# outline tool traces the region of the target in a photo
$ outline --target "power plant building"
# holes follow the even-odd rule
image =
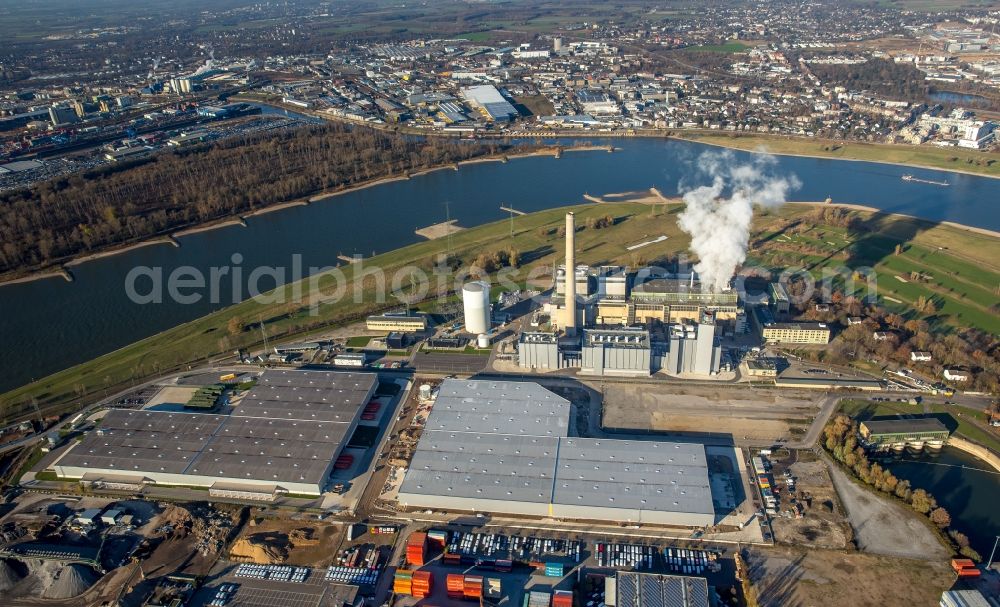
[[[462,291],[465,331],[475,334],[486,334],[491,330],[490,313],[490,287],[488,283],[477,281],[464,284]]]
[[[645,523],[693,527],[714,525],[715,517],[704,446],[698,444],[568,437],[571,404],[566,400],[531,382],[444,380],[397,497],[402,507],[588,520]]]
[[[523,368],[538,370],[552,370],[564,368],[558,347],[558,338],[554,333],[542,332],[521,332],[518,343],[518,364]]]
[[[652,352],[649,332],[637,327],[605,330],[584,329],[583,336],[581,370],[582,374],[617,376],[649,376],[653,367],[651,358]]]
[[[282,493],[320,495],[336,459],[353,433],[361,411],[376,390],[377,378],[375,374],[292,370],[268,370],[230,415],[113,409],[103,419],[99,429],[92,431],[54,463],[58,478],[81,479],[95,484],[172,485],[204,487],[218,495],[241,495],[256,499],[270,499]]]

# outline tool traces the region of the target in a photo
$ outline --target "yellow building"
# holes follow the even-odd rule
[[[419,332],[427,329],[427,318],[423,315],[380,315],[376,316],[369,316],[366,320],[367,329],[376,331],[395,332]]]
[[[766,343],[821,344],[829,343],[831,333],[829,327],[823,323],[805,323],[770,323],[763,325],[762,336]]]

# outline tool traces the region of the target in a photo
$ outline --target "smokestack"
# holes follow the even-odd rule
[[[575,265],[575,218],[573,213],[569,211],[566,215],[565,237],[566,241],[566,253],[565,294],[566,302],[564,324],[564,330],[567,335],[576,335],[576,302]]]

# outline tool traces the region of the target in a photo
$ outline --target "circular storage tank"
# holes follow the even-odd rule
[[[431,396],[432,392],[432,388],[430,384],[422,384],[419,389],[419,397],[423,400],[429,400]]]
[[[490,337],[486,334],[479,334],[477,338],[477,347],[480,349],[485,349],[490,347]]]
[[[466,332],[474,334],[488,333],[490,329],[489,285],[481,281],[474,281],[464,285],[462,290],[463,296],[464,323]]]

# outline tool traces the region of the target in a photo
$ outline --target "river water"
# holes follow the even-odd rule
[[[984,461],[972,455],[952,447],[946,447],[938,454],[925,454],[918,456],[903,456],[885,465],[899,478],[909,480],[913,487],[928,490],[950,514],[953,520],[953,527],[969,536],[972,547],[977,550],[984,559],[988,558],[996,537],[1000,532],[1000,475]]]
[[[419,241],[413,230],[445,220],[447,202],[452,218],[465,228],[506,217],[500,205],[531,211],[584,202],[583,195],[645,190],[654,185],[667,196],[678,193],[679,184],[706,151],[718,153],[718,148],[683,141],[639,138],[604,141],[623,149],[612,154],[602,151],[565,153],[562,158],[534,157],[464,166],[458,171],[446,170],[332,197],[324,201],[250,218],[247,227],[232,226],[182,237],[180,248],[156,244],[72,267],[74,283],[57,278],[0,286],[0,338],[5,356],[0,391],[7,390],[221,308],[234,300],[229,281],[222,281],[219,304],[206,299],[194,304],[163,303],[139,305],[128,298],[124,288],[126,274],[136,266],[162,267],[164,277],[180,266],[193,266],[208,274],[208,267],[241,265],[247,275],[254,266],[291,266],[293,253],[302,255],[302,267],[335,265],[339,254],[383,252]],[[791,195],[794,200],[851,202],[934,220],[943,220],[1000,230],[1000,181],[982,177],[872,163],[778,156],[776,171],[795,174],[804,185]],[[948,187],[900,180],[907,172],[925,180],[950,182]],[[734,152],[737,161],[749,159],[749,152]],[[243,258],[240,265],[231,261],[236,253]]]

